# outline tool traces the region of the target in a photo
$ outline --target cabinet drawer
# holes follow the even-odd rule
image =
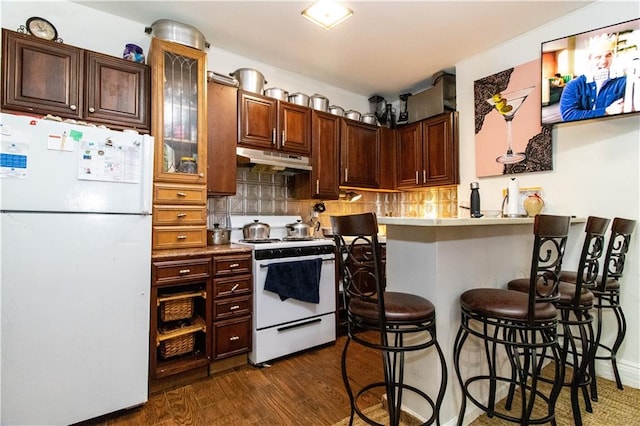
[[[252,269],[251,262],[252,264],[252,257],[250,253],[243,254],[224,256],[214,256],[213,259],[214,272],[215,276],[220,276],[240,274],[250,274]]]
[[[225,278],[218,278],[214,279],[213,290],[214,295],[213,296],[215,299],[233,296],[252,294],[252,275],[244,275],[240,276]]]
[[[167,184],[163,183],[154,183],[154,203],[159,204],[171,204],[206,205],[206,186],[202,185]]]
[[[153,221],[154,225],[206,225],[207,211],[206,206],[182,206],[158,205],[153,207]]]
[[[152,248],[155,250],[169,249],[186,248],[201,248],[206,246],[206,225],[201,227],[183,226],[169,226],[165,227],[159,226],[154,226],[152,236]]]
[[[152,271],[153,275],[152,280],[155,285],[161,285],[167,283],[172,283],[201,280],[207,280],[211,275],[211,264],[209,258],[191,258],[186,260],[177,260],[171,261],[153,262],[153,267]]]
[[[251,315],[243,318],[233,319],[214,324],[214,335],[213,339],[214,351],[214,359],[220,359],[236,355],[243,353],[250,352],[252,348],[251,329]]]
[[[241,297],[222,299],[214,300],[213,308],[214,312],[213,316],[213,320],[216,321],[243,316],[250,315],[252,311],[252,299],[250,295]]]

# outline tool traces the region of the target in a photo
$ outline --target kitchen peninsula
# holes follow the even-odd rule
[[[379,225],[386,225],[387,271],[388,289],[416,294],[427,298],[435,305],[437,318],[437,335],[447,360],[448,378],[447,392],[442,405],[440,417],[442,424],[452,424],[457,417],[461,399],[460,389],[453,367],[453,343],[460,323],[459,304],[458,299],[461,293],[472,288],[504,288],[509,279],[528,276],[531,258],[533,239],[533,218],[417,218],[379,217]],[[437,362],[435,350],[417,357],[412,357],[405,365],[406,382],[432,394],[437,392],[437,385],[440,379],[433,367]],[[430,414],[426,405],[412,395],[407,393],[403,402],[407,409],[427,419]],[[569,239],[581,238],[583,218],[573,218]],[[467,416],[468,421],[482,413],[468,405]],[[474,360],[467,359],[462,368],[477,365]]]

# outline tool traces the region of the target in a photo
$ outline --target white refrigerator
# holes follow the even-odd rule
[[[147,402],[148,394],[148,366],[151,252],[151,213],[153,154],[153,138],[133,131],[119,131],[2,113],[0,123],[0,204],[1,390],[0,423],[4,425],[61,425],[74,423]]]

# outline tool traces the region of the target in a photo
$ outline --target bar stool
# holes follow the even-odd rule
[[[593,307],[594,295],[590,290],[596,287],[600,266],[600,260],[605,250],[605,233],[611,220],[598,217],[588,217],[585,227],[585,236],[577,270],[575,283],[571,284],[562,281],[562,273],[559,285],[559,299],[554,303],[560,314],[562,353],[563,362],[573,367],[570,380],[563,380],[563,385],[570,387],[573,416],[576,426],[580,426],[582,422],[579,400],[579,390],[582,389],[586,412],[593,412],[589,397],[588,386],[592,379],[587,371],[595,352],[593,322],[593,317],[590,311]],[[529,292],[529,278],[511,280],[508,284],[508,289],[524,292]],[[573,330],[578,329],[577,335]]]
[[[444,397],[447,380],[447,370],[444,355],[436,338],[436,318],[435,307],[429,300],[413,294],[386,291],[386,278],[382,268],[380,248],[377,235],[378,231],[377,219],[374,213],[330,217],[338,253],[338,259],[343,278],[343,292],[347,314],[347,339],[342,354],[341,364],[343,379],[351,405],[350,423],[352,425],[355,413],[366,422],[373,425],[379,424],[366,416],[358,406],[358,399],[373,389],[385,388],[388,403],[389,425],[399,425],[403,392],[411,392],[423,398],[431,408],[433,414],[424,424],[439,423],[439,410]],[[438,393],[435,400],[423,391],[404,382],[404,364],[405,352],[424,350],[434,346],[438,354],[441,370],[441,379]],[[347,354],[351,342],[381,351],[383,360],[384,381],[364,385],[354,393],[347,370]]]
[[[495,417],[523,425],[547,423],[555,424],[555,404],[561,389],[564,368],[557,336],[558,315],[554,303],[558,298],[558,282],[568,234],[570,218],[565,216],[537,215],[534,219],[534,242],[528,283],[530,291],[526,293],[507,289],[483,288],[469,290],[460,295],[461,323],[454,344],[454,366],[463,394],[457,425],[463,424],[468,399],[487,414],[489,418]],[[483,344],[488,371],[466,378],[462,376],[460,361],[464,347],[470,336],[478,337]],[[496,405],[497,388],[500,383],[508,384],[510,389],[519,388],[521,397],[519,413],[511,413],[514,393],[510,392],[504,411]],[[547,357],[555,364],[555,381],[548,392],[537,386],[542,363]],[[546,404],[546,413],[533,417],[533,411],[535,404]],[[505,373],[497,371],[500,364],[511,368]],[[500,347],[504,347],[507,363],[503,362],[505,357],[497,352]]]
[[[610,361],[612,366],[617,388],[623,391],[623,387],[620,377],[616,360],[617,352],[623,342],[626,332],[626,322],[620,301],[620,290],[626,256],[629,249],[631,237],[635,229],[637,221],[617,217],[613,219],[611,226],[602,275],[598,278],[597,285],[592,291],[596,299],[594,304],[597,314],[597,325],[594,343],[594,353],[589,368],[592,378],[590,388],[592,401],[598,401],[595,363],[597,359]],[[601,342],[603,323],[603,312],[606,308],[612,310],[616,318],[617,328],[616,338],[611,346]],[[562,281],[576,283],[578,274],[574,271],[562,271],[560,277]],[[598,351],[604,351],[605,355],[597,355]]]

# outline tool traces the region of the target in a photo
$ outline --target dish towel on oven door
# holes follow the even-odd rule
[[[290,262],[276,263],[268,265],[268,269],[264,287],[265,290],[277,293],[282,301],[291,298],[311,303],[319,303],[319,286],[322,263],[322,259],[318,258],[317,259],[305,260]]]

